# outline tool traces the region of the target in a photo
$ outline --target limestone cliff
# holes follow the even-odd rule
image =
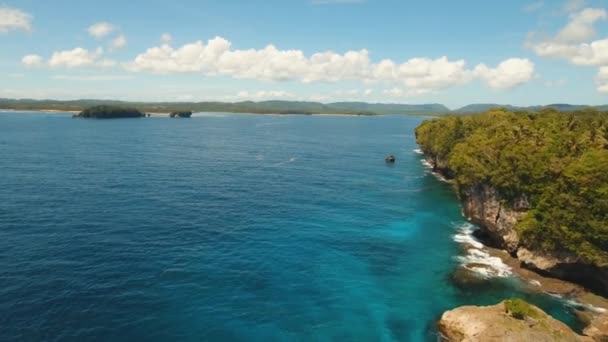
[[[529,208],[529,204],[527,198],[523,197],[514,202],[515,206],[502,200],[496,190],[492,187],[488,185],[480,185],[473,187],[459,190],[462,203],[464,215],[470,220],[480,226],[482,234],[490,240],[493,245],[503,248],[513,254],[519,246],[519,237],[515,227],[517,223],[525,214]]]
[[[608,265],[600,267],[584,261],[568,252],[552,253],[536,250],[528,246],[522,245],[516,226],[530,208],[529,200],[525,195],[508,202],[501,197],[497,190],[489,184],[479,184],[471,187],[462,187],[458,189],[458,194],[462,204],[463,214],[471,221],[480,226],[480,235],[484,241],[495,247],[504,249],[521,261],[523,266],[545,275],[578,283],[602,295],[608,295]],[[433,171],[439,173],[448,179],[452,178],[453,174],[445,161],[433,156],[427,156],[427,160],[433,167]]]

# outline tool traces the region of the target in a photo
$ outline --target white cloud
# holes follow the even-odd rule
[[[502,62],[495,68],[490,68],[483,64],[478,65],[474,70],[474,75],[484,80],[492,89],[508,89],[529,81],[533,78],[535,68],[533,63],[529,59],[512,58]]]
[[[597,91],[603,94],[608,94],[608,67],[606,66],[600,68],[598,74],[596,78],[597,87]]]
[[[33,17],[28,13],[21,10],[0,5],[0,33],[6,33],[10,31],[20,30],[21,31],[32,31],[32,26],[31,22]]]
[[[87,30],[91,36],[96,37],[94,38],[100,39],[105,37],[117,29],[110,23],[104,22],[100,22],[90,26]]]
[[[74,49],[62,51],[54,52],[50,58],[48,64],[52,67],[65,67],[69,68],[94,66],[105,63],[102,61],[98,61],[104,51],[100,48],[94,51],[90,51],[79,47]]]
[[[382,90],[383,95],[387,95],[393,97],[408,97],[421,95],[426,94],[432,91],[431,89],[405,89],[397,87]]]
[[[124,75],[56,75],[51,78],[58,80],[78,81],[87,82],[96,82],[111,81],[124,80],[128,80],[133,78],[132,76]]]
[[[22,58],[22,64],[23,64],[28,67],[33,67],[42,65],[43,61],[43,59],[41,56],[33,54],[29,54],[31,55],[27,55]]]
[[[565,12],[571,12],[579,10],[579,9],[584,7],[586,2],[585,0],[571,0],[566,3],[563,8]]]
[[[464,60],[451,61],[446,56],[435,59],[425,58],[413,58],[399,64],[391,60],[383,60],[377,63],[372,63],[368,50],[350,51],[341,54],[330,51],[314,53],[308,57],[300,50],[280,50],[271,44],[261,49],[238,50],[232,48],[232,43],[220,36],[205,42],[199,41],[174,48],[167,44],[151,48],[140,54],[131,62],[123,64],[126,69],[134,72],[173,73],[199,73],[210,76],[218,75],[236,78],[253,79],[263,81],[299,81],[304,83],[319,82],[342,82],[351,81],[367,83],[387,83],[410,89],[409,93],[423,93],[442,89],[466,83],[473,79],[472,71],[466,68]]]
[[[567,61],[572,64],[582,66],[595,66],[600,67],[596,80],[597,86],[597,90],[602,93],[608,93],[608,59],[608,38],[592,40],[596,35],[596,31],[594,25],[599,21],[604,21],[608,19],[608,13],[605,9],[595,8],[585,8],[570,14],[568,23],[554,37],[541,37],[536,33],[530,33],[526,42],[526,46],[534,51],[538,56],[548,58],[562,59]],[[576,10],[584,5],[584,1],[572,1],[566,5],[565,10]]]
[[[163,44],[169,44],[171,42],[172,38],[172,36],[168,33],[163,33],[161,36],[161,40]]]
[[[147,72],[163,74],[180,73],[197,73],[207,76],[223,76],[238,79],[251,79],[270,82],[289,81],[296,81],[304,83],[321,82],[355,82],[365,84],[385,84],[394,88],[383,93],[395,96],[413,96],[437,91],[471,82],[475,77],[481,77],[492,87],[498,89],[506,89],[530,80],[534,71],[534,66],[530,61],[514,58],[503,62],[493,70],[482,64],[473,69],[467,68],[465,60],[451,60],[445,56],[438,58],[412,58],[400,63],[387,59],[373,62],[367,49],[342,53],[330,51],[317,52],[307,56],[300,50],[281,50],[272,45],[259,49],[240,50],[232,48],[232,43],[222,37],[216,37],[206,42],[198,41],[177,47],[166,44],[148,49],[129,62],[120,63],[123,68],[132,72]],[[104,49],[90,50],[79,47],[71,50],[59,51],[52,54],[48,61],[49,67],[113,67],[119,65],[116,61],[104,59]],[[267,96],[284,97],[289,94],[261,92],[241,94],[251,98],[257,98]],[[121,35],[110,43],[111,49],[126,45],[126,38]],[[370,96],[374,90],[370,88],[365,90],[356,90],[357,94],[338,94],[342,96]],[[164,36],[164,40],[168,42],[170,37]]]
[[[570,15],[570,19],[568,23],[557,35],[554,40],[560,43],[579,43],[588,40],[595,36],[596,32],[593,26],[597,20],[604,20],[608,17],[605,9],[587,8],[579,12]]]
[[[126,46],[127,44],[127,40],[125,36],[124,35],[120,35],[110,42],[110,47],[113,49],[118,49]]]
[[[254,101],[276,99],[284,99],[295,98],[294,94],[284,91],[278,91],[257,91],[253,92],[245,91],[241,91],[236,95],[237,99],[242,100],[250,100]]]
[[[565,27],[559,31],[555,37],[537,39],[538,34],[530,33],[526,45],[534,51],[538,56],[551,58],[564,59],[575,65],[602,65],[608,61],[608,39],[585,42],[594,37],[596,33],[594,25],[597,21],[608,19],[608,13],[603,9],[586,8],[579,12],[574,13],[570,15],[569,21]]]
[[[544,6],[544,2],[542,1],[537,1],[528,4],[523,7],[523,10],[526,12],[535,12],[543,8]]]
[[[557,79],[559,80],[549,80],[545,81],[544,85],[547,87],[552,88],[561,87],[565,85],[566,84],[566,80],[562,79]]]

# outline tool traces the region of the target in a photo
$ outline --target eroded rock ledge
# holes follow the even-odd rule
[[[513,301],[504,301],[496,305],[484,307],[472,306],[464,306],[445,312],[438,322],[438,329],[444,341],[461,341],[465,342],[480,341],[488,342],[499,341],[533,341],[537,342],[550,341],[608,341],[608,335],[606,335],[606,327],[608,320],[606,315],[597,317],[588,328],[584,330],[584,335],[578,335],[563,323],[553,318],[537,307],[526,303],[518,303],[517,307],[513,310]]]

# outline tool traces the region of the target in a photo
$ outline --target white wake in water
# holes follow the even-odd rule
[[[297,159],[294,157],[288,160],[280,162],[279,162],[275,164],[270,165],[270,167],[278,167],[289,163],[293,163]]]

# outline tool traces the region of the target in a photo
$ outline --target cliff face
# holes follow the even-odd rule
[[[484,241],[495,247],[507,250],[511,255],[515,256],[521,261],[523,266],[544,275],[577,283],[582,285],[604,296],[608,296],[608,265],[599,267],[584,261],[570,253],[565,252],[557,253],[551,253],[535,250],[522,244],[515,225],[521,220],[530,208],[529,200],[524,195],[510,202],[503,200],[495,188],[488,184],[481,184],[459,189],[459,197],[461,201],[464,215],[471,221],[480,227],[480,234]],[[429,155],[426,160],[433,166],[433,171],[441,174],[448,179],[453,177],[453,174],[447,165],[447,162]]]
[[[529,208],[528,198],[522,197],[516,200],[512,206],[502,200],[494,188],[488,185],[478,185],[478,186],[462,189],[460,191],[464,215],[470,220],[480,226],[482,234],[494,245],[507,250],[512,254],[516,253],[520,243],[518,234],[515,229],[515,225],[526,213]]]
[[[537,307],[530,306],[533,311],[533,317],[526,317],[516,318],[508,312],[504,302],[493,306],[484,307],[470,306],[464,306],[444,313],[438,323],[438,327],[444,340],[451,341],[482,341],[486,342],[513,341],[593,341],[593,337],[602,335],[579,336],[563,323],[554,319]]]

